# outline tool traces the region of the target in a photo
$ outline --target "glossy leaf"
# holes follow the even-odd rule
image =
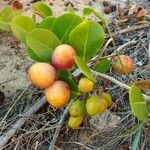
[[[130,90],[129,93],[129,97],[131,109],[133,114],[139,119],[145,122],[147,121],[148,117],[148,112],[149,114],[147,104],[145,100],[144,99],[144,98],[140,89],[134,85],[132,85]]]
[[[76,56],[75,59],[75,61],[78,67],[83,74],[88,78],[95,82],[96,81],[89,68],[83,60],[82,62],[82,59],[78,56]]]
[[[71,90],[71,98],[75,98],[80,95],[79,91],[78,90],[78,86],[77,85],[70,75],[68,71],[60,71],[59,73],[59,77],[57,77],[61,80],[66,81],[64,82],[68,83],[69,86]]]
[[[33,60],[37,62],[43,62],[43,60],[42,60],[36,55],[32,49],[28,47],[27,49],[27,53],[29,57]]]
[[[96,71],[101,73],[105,73],[103,74],[107,73],[110,67],[110,63],[108,59],[107,58],[102,60],[97,64],[96,63],[95,70]]]
[[[94,21],[90,20],[88,20],[81,23],[74,29],[72,31],[70,35],[70,41],[71,45],[75,48],[78,55],[79,56],[80,56],[83,61],[89,60],[92,57],[96,55],[96,54],[100,49],[103,45],[104,41],[104,32],[102,28],[99,24]]]
[[[33,9],[34,13],[35,13],[44,18],[44,17],[51,16],[52,15],[52,11],[50,7],[44,3],[42,2],[36,2],[35,4],[34,2]]]
[[[6,22],[10,21],[8,20],[8,16],[9,16],[12,10],[13,9],[9,6],[5,7],[1,12],[1,20],[5,22]]]
[[[20,41],[24,43],[26,42],[26,38],[29,33],[36,28],[36,24],[35,23],[30,17],[22,15],[18,15],[20,16],[15,16],[12,21],[11,24],[11,29],[14,34]]]
[[[9,23],[5,23],[7,22],[0,21],[0,30],[11,31]]]
[[[1,18],[0,16],[1,19],[0,20],[6,22],[10,22],[13,18],[14,17],[18,15],[22,15],[20,14],[24,11],[21,9],[14,9],[10,6],[8,6],[4,8],[1,12]]]
[[[52,16],[47,16],[49,17],[44,18],[39,25],[40,28],[44,28],[47,29],[52,30],[52,27],[54,22],[56,18]]]
[[[102,21],[105,25],[109,23],[108,22],[106,18],[105,19],[104,15],[99,12],[95,11],[93,8],[89,7],[85,8],[83,10],[83,17],[86,16],[90,15],[92,13],[93,14]]]
[[[27,42],[27,46],[30,47],[39,58],[44,61],[49,61],[50,63],[51,57],[51,56],[53,49],[59,45],[60,45],[60,41],[59,40],[56,36],[56,35],[51,32],[52,31],[45,29],[39,28],[32,31],[32,32],[28,34],[26,41]]]
[[[82,21],[81,17],[73,13],[66,13],[62,15],[55,19],[57,20],[54,21],[53,28],[53,32],[55,33],[62,43],[69,44],[69,37],[70,33],[76,26],[82,22]]]

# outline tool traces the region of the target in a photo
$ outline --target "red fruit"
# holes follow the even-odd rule
[[[53,53],[52,58],[52,64],[58,69],[63,70],[67,69],[72,68],[75,63],[75,61],[74,57],[76,54],[75,50],[74,49],[74,48],[69,45],[64,44],[62,45],[61,45],[57,47],[56,48]]]
[[[52,86],[51,86],[45,90],[45,93],[48,103],[57,108],[60,108],[64,106],[68,103],[70,96],[70,90],[68,84],[63,81],[57,81],[53,83]]]
[[[117,55],[116,57],[112,59],[112,66],[116,73],[124,75],[129,74],[133,71],[134,67],[133,61],[131,60],[129,56],[124,55],[120,55],[120,60],[119,59]],[[120,63],[122,62],[122,64]],[[121,62],[120,61],[121,60]]]
[[[42,89],[47,88],[53,84],[55,80],[57,75],[56,76],[56,72],[55,68],[51,65],[46,63],[36,63],[34,64],[29,68],[28,73],[29,78],[34,85]]]

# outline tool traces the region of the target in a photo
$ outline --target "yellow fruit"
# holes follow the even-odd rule
[[[28,73],[29,78],[34,85],[42,89],[47,88],[53,84],[56,78],[56,72],[55,68],[51,65],[46,63],[35,63],[29,68]]]
[[[99,113],[102,113],[106,111],[107,107],[107,103],[104,97],[101,96],[99,97],[100,101],[100,106]]]
[[[112,59],[112,66],[116,73],[124,75],[129,74],[133,71],[134,67],[133,61],[129,58],[129,56],[124,55],[120,55],[120,61],[117,55],[116,57]],[[120,62],[121,59],[122,65]]]
[[[68,126],[71,128],[76,128],[81,124],[83,120],[83,116],[78,117],[74,117],[70,116],[68,123]]]
[[[103,92],[102,95],[107,103],[107,107],[111,107],[113,103],[111,95],[105,92]]]
[[[69,110],[69,112],[72,117],[76,117],[83,116],[84,115],[85,107],[84,102],[79,100],[77,100],[73,102]]]
[[[68,84],[63,81],[56,81],[51,85],[53,86],[51,86],[44,91],[46,96],[47,100],[49,103],[50,104],[56,108],[60,108],[64,106],[68,103],[70,96],[70,90]]]
[[[86,102],[86,109],[87,113],[91,116],[93,116],[99,113],[101,105],[100,100],[101,99],[97,96],[91,96]]]
[[[86,93],[92,91],[94,86],[94,82],[87,78],[81,78],[79,81],[78,88],[80,92]]]

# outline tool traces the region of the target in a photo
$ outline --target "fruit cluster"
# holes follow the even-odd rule
[[[106,109],[112,106],[112,99],[110,95],[110,94],[104,92],[99,96],[91,95],[86,101],[82,100],[77,100],[73,102],[69,110],[70,117],[68,122],[68,126],[71,128],[75,128],[79,126],[82,122],[85,115],[87,114],[91,116],[93,116],[99,113],[102,113],[106,111]],[[81,78],[79,82],[78,87],[80,91],[81,92],[86,93],[91,91],[92,90],[93,90],[94,83],[89,79],[87,78]]]
[[[39,62],[35,63],[29,68],[28,73],[29,78],[34,85],[41,89],[44,89],[44,92],[47,100],[49,104],[56,108],[60,108],[65,106],[68,102],[70,98],[71,92],[71,91],[68,84],[67,83],[63,81],[57,80],[57,70],[65,70],[70,69],[74,66],[75,62],[75,58],[76,52],[74,48],[69,45],[63,44],[55,48],[55,49],[52,54],[52,58],[51,59],[52,65],[47,63]],[[93,116],[99,113],[101,113],[105,112],[107,108],[111,107],[112,103],[112,99],[110,95],[110,94],[103,92],[100,96],[91,95],[86,101],[82,100],[75,100],[71,106],[69,110],[70,116],[68,123],[69,128],[75,128],[79,126],[82,122],[85,115],[88,114],[88,115]],[[123,74],[128,74],[132,72],[133,70],[133,63],[131,59],[127,56],[124,55],[120,55],[120,57],[114,57],[112,60],[112,66],[116,73]],[[92,80],[83,77],[79,81],[78,85],[78,89],[82,94],[87,93],[93,90],[94,86],[94,82]]]
[[[57,73],[56,69],[59,70],[64,70],[72,68],[75,63],[74,56],[76,55],[76,51],[69,45],[63,44],[55,48],[52,55],[52,65],[51,65],[47,63],[43,63],[39,62],[34,64],[29,68],[28,73],[29,78],[34,85],[41,89],[44,89],[44,92],[48,101],[50,105],[54,106],[56,108],[60,108],[64,106],[68,103],[70,96],[70,92],[71,94],[69,87],[67,83],[63,81],[57,80]]]

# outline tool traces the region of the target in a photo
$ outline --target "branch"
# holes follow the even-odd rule
[[[13,136],[18,129],[20,129],[23,124],[28,120],[30,116],[38,111],[46,102],[45,97],[42,97],[42,98],[38,100],[39,101],[35,103],[26,113],[22,114],[23,117],[17,121],[17,122],[13,124],[9,130],[4,133],[3,134],[0,138],[0,149],[4,147],[7,143],[9,139]]]
[[[108,80],[114,83],[115,84],[116,84],[122,88],[124,88],[128,90],[130,90],[131,87],[117,80],[116,79],[105,74],[100,73],[93,70],[91,70],[93,74],[93,75],[98,76],[99,76]],[[144,94],[143,95],[145,100],[150,101],[150,96],[148,96]]]
[[[121,30],[113,33],[112,34],[113,38],[115,36],[129,32],[142,29],[145,28],[146,28],[150,27],[150,25],[148,22],[147,24],[135,26],[124,29]],[[106,34],[105,38],[109,38],[111,36],[107,35]]]

